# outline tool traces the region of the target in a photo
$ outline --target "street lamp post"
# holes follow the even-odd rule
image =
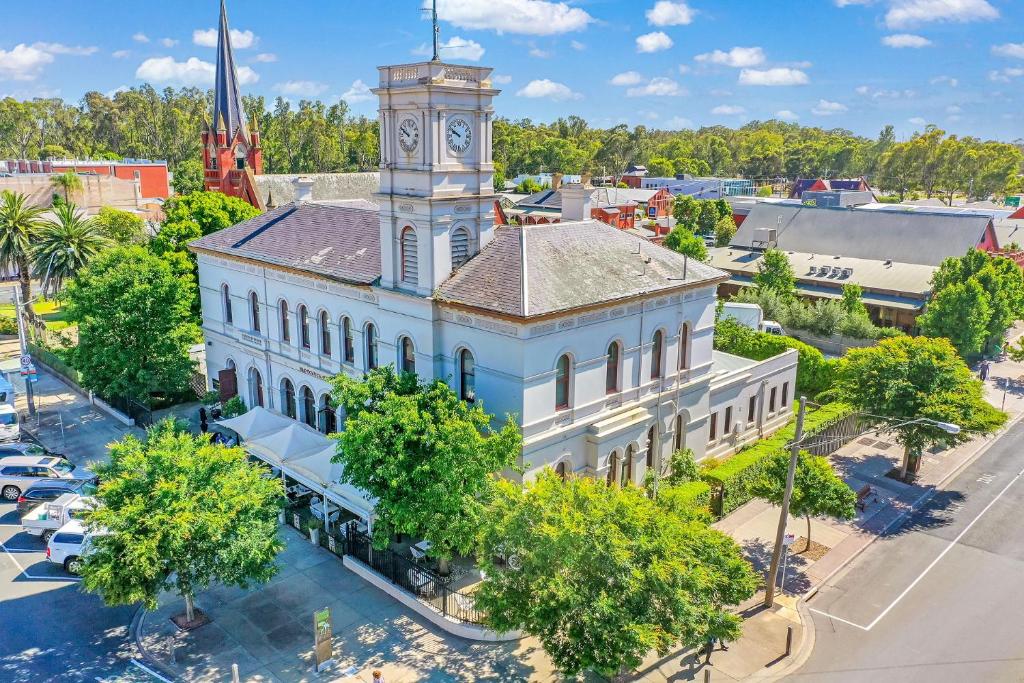
[[[20,286],[14,286],[15,298],[15,314],[17,321],[20,353],[22,357],[28,356],[28,352],[25,325],[23,316]],[[36,412],[34,398],[34,390],[32,381],[30,376],[26,375],[25,380],[27,408],[30,416],[34,416]]]

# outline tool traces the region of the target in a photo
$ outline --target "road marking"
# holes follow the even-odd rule
[[[147,666],[141,663],[139,660],[132,658],[131,663],[161,681],[165,683],[172,683],[171,680],[161,675]]]
[[[997,474],[987,473],[977,479],[977,481],[986,484],[990,484],[997,478]]]
[[[938,555],[873,621],[866,626],[860,625],[837,616],[814,608],[809,608],[810,611],[831,619],[850,625],[865,631],[869,631],[897,605],[938,563],[988,511],[1024,474],[1022,469],[967,525]]]
[[[20,574],[24,575],[27,579],[34,580],[54,581],[75,582],[80,582],[82,578],[70,577],[62,577],[36,576],[29,573],[17,560],[12,552],[1,542],[0,547],[18,569]],[[14,549],[14,552],[32,552],[16,549]]]

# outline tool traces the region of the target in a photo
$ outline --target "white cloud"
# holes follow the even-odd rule
[[[493,30],[499,33],[509,33],[535,35],[553,35],[582,30],[595,19],[585,11],[571,6],[565,2],[553,2],[545,0],[438,0],[438,17],[466,30]],[[428,10],[431,1],[424,0],[423,7]]]
[[[690,119],[680,116],[675,116],[664,123],[664,128],[668,130],[677,130],[691,127],[693,123]]]
[[[842,8],[843,7],[859,5],[865,5],[872,4],[875,0],[834,0],[834,4],[838,7]]]
[[[712,109],[711,113],[715,115],[723,115],[727,116],[744,114],[746,110],[744,107],[737,105],[719,105]]]
[[[692,22],[695,12],[684,2],[671,2],[667,0],[659,0],[651,9],[647,10],[645,15],[649,23],[656,26],[664,26],[687,25]]]
[[[638,71],[627,71],[616,75],[608,82],[612,85],[617,86],[627,86],[638,85],[644,81],[644,77]]]
[[[958,114],[962,113],[962,108],[957,105],[950,105],[945,108],[946,114]]]
[[[132,40],[136,42],[143,43],[148,43],[151,41],[146,34],[140,32],[132,35]]]
[[[953,88],[957,87],[959,83],[958,79],[947,75],[941,75],[930,79],[929,83],[934,85],[939,84],[946,84]]]
[[[570,40],[570,47],[577,51],[583,51],[586,49],[586,45],[580,41],[574,40]]]
[[[232,48],[237,49],[246,49],[251,47],[258,43],[259,39],[251,30],[242,31],[237,29],[229,29],[229,35]],[[217,29],[211,28],[206,29],[197,29],[193,31],[192,38],[194,44],[205,47],[216,47],[218,37],[218,33]]]
[[[785,121],[795,121],[799,119],[799,115],[790,110],[784,109],[776,112],[775,116],[779,119]]]
[[[816,106],[812,108],[812,113],[819,116],[827,116],[845,112],[848,110],[848,107],[842,103],[820,99]]]
[[[278,59],[277,55],[273,53],[260,53],[254,56],[254,61],[262,63],[269,63],[276,62]]]
[[[913,117],[909,119],[908,118],[908,122],[916,126],[925,126],[927,123],[926,119],[919,117]]]
[[[52,62],[54,58],[52,54],[34,47],[23,44],[19,44],[8,51],[0,49],[0,80],[28,81],[33,80],[39,75],[44,66]]]
[[[856,94],[865,95],[869,94],[870,90],[869,86],[863,85],[859,86],[855,89]]]
[[[171,57],[147,58],[137,69],[135,75],[137,79],[158,83],[173,83],[182,85],[201,86],[208,86],[213,85],[215,76],[215,65],[192,56],[183,62],[176,61]],[[248,66],[237,67],[238,80],[240,84],[245,85],[258,82],[260,76]]]
[[[806,73],[797,69],[780,67],[761,70],[755,69],[741,69],[738,82],[742,85],[763,86],[782,86],[803,85],[808,83],[809,79]]]
[[[132,53],[128,50],[118,50],[111,53],[111,56],[117,59],[122,59],[127,57]]]
[[[695,58],[696,62],[723,65],[738,68],[756,66],[764,63],[766,58],[762,47],[734,47],[728,51],[716,50],[709,53],[698,54]]]
[[[637,37],[636,40],[637,51],[641,53],[651,53],[671,48],[674,44],[671,38],[665,32],[657,31],[646,34]]]
[[[168,48],[173,47],[178,44],[179,40],[164,37],[159,41],[161,45]]]
[[[895,0],[885,16],[885,23],[889,28],[898,29],[931,22],[950,22],[963,23],[993,20],[999,17],[999,11],[986,0]]]
[[[992,46],[991,51],[993,55],[1002,57],[1024,59],[1024,43],[1007,43],[1000,45]]]
[[[315,81],[305,80],[291,80],[284,82],[275,84],[272,88],[276,91],[286,95],[305,96],[314,96],[319,95],[324,92],[330,87],[327,84]]]
[[[558,101],[574,99],[581,99],[582,95],[571,90],[567,85],[547,79],[534,79],[516,93],[520,97],[550,99]]]
[[[496,84],[507,84],[512,81],[512,77],[510,75],[500,74],[493,74],[491,77],[492,82]]]
[[[692,70],[690,66],[685,64],[680,64],[678,67],[678,72],[684,75],[690,73]]]
[[[30,47],[55,55],[90,56],[98,52],[99,48],[94,46],[82,47],[84,46],[70,46],[59,43],[37,42]]]
[[[551,57],[553,53],[534,46],[528,51],[528,55],[535,58],[544,59]]]
[[[342,99],[350,103],[356,103],[370,100],[374,97],[368,85],[360,79],[356,79],[345,93],[342,94]]]
[[[894,48],[922,48],[932,45],[932,41],[922,36],[910,34],[893,34],[882,38],[881,42],[885,45]]]
[[[109,99],[113,99],[118,93],[128,91],[129,89],[126,85],[122,85],[115,88],[105,93],[105,97]]]
[[[439,44],[440,55],[442,59],[454,59],[472,61],[479,61],[485,52],[485,48],[475,41],[454,36],[447,41]],[[432,57],[432,46],[425,43],[413,50],[412,55]]]
[[[994,70],[989,72],[988,76],[989,80],[996,82],[1008,82],[1012,79],[1017,77],[1024,76],[1024,68],[1009,67],[1001,70]]]
[[[636,87],[629,88],[626,93],[628,97],[663,96],[679,96],[687,94],[685,89],[681,88],[677,82],[671,79],[663,77],[655,77],[645,85]]]

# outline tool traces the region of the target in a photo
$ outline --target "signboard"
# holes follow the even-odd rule
[[[27,354],[20,356],[20,363],[23,370],[27,372],[27,371],[31,364],[31,356]]]
[[[321,671],[329,662],[333,661],[332,646],[332,630],[330,608],[326,607],[314,612],[314,643],[315,667],[317,672]]]
[[[783,545],[788,546],[792,545],[795,541],[795,534],[785,534],[783,540]]]
[[[293,526],[297,529],[302,529],[301,519],[300,515],[297,513],[293,513]]]
[[[336,541],[333,535],[328,534],[327,538],[328,542],[328,547],[331,552],[337,554],[336,545]]]

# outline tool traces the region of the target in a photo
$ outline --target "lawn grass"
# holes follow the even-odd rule
[[[66,318],[66,314],[59,302],[41,299],[33,303],[33,307],[36,313],[46,322],[47,328],[56,331],[64,329],[71,325]],[[4,317],[14,319],[14,303],[0,304],[0,317]]]

